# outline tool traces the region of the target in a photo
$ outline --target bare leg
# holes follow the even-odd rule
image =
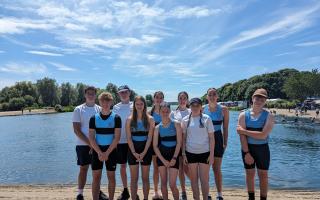
[[[246,169],[246,177],[247,191],[250,192],[254,192],[255,188],[254,184],[255,170],[256,169]]]
[[[169,171],[169,182],[170,188],[172,192],[174,200],[179,200],[179,191],[177,187],[176,182],[178,174],[178,169],[172,168],[170,168]]]
[[[260,196],[263,197],[267,197],[268,189],[268,171],[266,170],[259,170],[258,168],[258,173],[260,184]]]
[[[199,179],[198,170],[199,164],[197,163],[191,163],[193,164],[188,164],[189,173],[193,195],[194,200],[200,200],[200,196],[198,180]]]
[[[156,156],[152,156],[154,170],[153,171],[153,177],[154,189],[155,197],[159,197],[158,189],[159,181],[159,171],[157,163],[157,158]]]
[[[213,168],[215,180],[216,188],[217,188],[217,192],[221,193],[222,191],[222,175],[221,170],[222,158],[215,158],[214,161]]]
[[[199,166],[199,173],[201,185],[202,195],[204,200],[206,200],[208,199],[209,191],[209,174],[210,166],[211,165],[207,164],[200,163]]]
[[[150,166],[141,166],[142,170],[142,175],[143,189],[144,199],[148,199],[149,194],[150,186],[149,176]]]
[[[102,170],[93,170],[92,173],[93,178],[92,183],[92,194],[93,200],[97,200],[99,199],[100,187],[101,178]]]
[[[137,196],[138,185],[139,169],[139,165],[130,165],[130,177],[131,175],[130,188],[131,196],[132,200],[136,200]]]
[[[127,165],[125,164],[121,164],[120,172],[123,185],[123,188],[127,188],[128,187],[127,178],[127,174],[126,169]]]
[[[87,178],[87,174],[89,167],[89,165],[84,165],[86,166],[80,166],[80,169],[78,177],[78,189],[82,189],[83,190],[85,186]]]
[[[108,185],[109,199],[112,200],[114,199],[115,187],[116,183],[115,176],[115,171],[107,171]]]
[[[181,155],[179,158],[179,178],[182,192],[186,192],[185,183],[185,175],[184,168],[183,159]]]
[[[164,166],[160,166],[159,168],[161,183],[161,192],[163,196],[163,198],[164,200],[168,200],[168,191],[167,184],[168,180],[167,179],[168,175],[167,172],[167,168]]]

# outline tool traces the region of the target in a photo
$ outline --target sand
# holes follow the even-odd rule
[[[292,116],[296,116],[295,110],[293,109],[290,110],[290,113],[288,109],[270,109],[268,110],[275,111],[276,111],[276,114],[279,115]],[[316,118],[320,119],[320,115],[317,118],[316,116],[316,111],[314,110],[308,110],[307,113],[303,113],[298,115],[300,117],[307,118],[311,118],[316,117]]]
[[[12,200],[19,199],[47,199],[51,200],[64,199],[75,199],[77,192],[75,185],[11,185],[0,185],[0,199],[8,199]],[[315,200],[320,199],[320,191],[296,190],[270,190],[269,193],[268,199],[287,200],[306,200],[304,199]],[[224,190],[224,200],[247,200],[247,195],[244,189],[234,189],[230,188]],[[85,199],[91,199],[91,193],[90,186],[87,186],[84,191]],[[192,200],[192,194],[190,188],[188,188],[188,199]],[[117,188],[116,193],[116,197],[121,193],[120,188]],[[106,186],[102,186],[102,191],[107,192]],[[142,197],[142,192],[143,191],[139,190],[139,196]],[[149,199],[151,199],[152,190],[150,190],[150,195]],[[259,195],[258,190],[256,193],[256,197],[260,196]],[[173,199],[171,195],[169,195],[169,199]],[[214,195],[215,194],[212,190],[211,194]]]
[[[30,113],[29,110],[24,110],[23,115],[30,115],[41,114],[45,114],[58,113],[53,109],[33,109],[33,111],[32,109]],[[0,112],[0,117],[11,116],[18,116],[22,115],[22,111],[6,111],[4,112]]]

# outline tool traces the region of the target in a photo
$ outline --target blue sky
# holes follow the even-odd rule
[[[103,0],[37,1],[1,0],[0,5],[0,88],[13,84],[17,81],[28,80],[33,81],[46,76],[57,79],[58,83],[67,82],[75,83],[81,82],[103,88],[109,81],[118,85],[127,84],[142,96],[160,89],[165,92],[165,99],[169,101],[176,100],[178,91],[187,90],[191,97],[202,95],[208,87],[219,87],[228,82],[233,82],[259,74],[276,71],[286,67],[291,67],[300,70],[310,70],[320,65],[320,1],[292,1],[257,1],[253,0],[243,1],[234,0],[228,1],[199,1],[195,0],[181,1],[115,1]]]

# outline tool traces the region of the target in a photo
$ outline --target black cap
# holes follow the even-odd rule
[[[126,91],[129,90],[130,92],[130,88],[126,85],[123,85],[118,88],[118,92]]]
[[[195,103],[202,105],[202,100],[199,98],[192,98],[189,103],[191,105]]]

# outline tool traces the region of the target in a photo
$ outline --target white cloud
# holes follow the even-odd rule
[[[190,64],[178,64],[180,65],[176,65],[173,70],[174,73],[183,78],[187,77],[196,78],[202,78],[210,76],[208,74],[204,74],[198,73],[199,71],[199,69],[193,67],[189,67]]]
[[[295,46],[304,47],[312,46],[316,46],[320,45],[320,41],[311,41],[309,42],[305,42],[296,44]]]
[[[193,7],[179,6],[170,11],[169,10],[168,16],[180,19],[192,17],[196,17],[198,18],[203,17],[207,17],[211,15],[216,15],[222,12],[222,9],[209,9],[205,7],[201,7],[199,6]]]
[[[122,37],[110,39],[92,38],[76,37],[68,38],[69,42],[70,42],[74,45],[78,45],[86,48],[93,49],[98,49],[102,47],[107,48],[120,48],[126,46],[140,46],[147,45],[159,42],[161,39],[160,37],[148,35],[142,35],[142,37],[141,38],[127,37]]]
[[[214,50],[207,50],[211,53],[207,53],[203,58],[198,64],[199,65],[205,64],[222,56],[235,49],[239,45],[262,37],[269,36],[273,39],[277,39],[282,38],[302,30],[312,25],[313,19],[312,14],[319,10],[319,5],[307,9],[303,9],[299,12],[295,12],[285,16],[281,19],[272,23],[269,23],[256,28],[241,32],[238,36],[230,40],[223,44],[219,47]]]
[[[69,72],[73,71],[77,71],[77,69],[69,66],[67,66],[63,64],[51,62],[48,63],[56,67],[58,69],[56,70],[63,71],[69,71]]]
[[[38,55],[47,56],[53,56],[58,57],[59,56],[63,56],[63,54],[49,52],[41,51],[36,51],[32,50],[34,51],[26,51],[26,53]]]
[[[48,30],[54,28],[54,26],[45,22],[41,20],[20,19],[14,18],[0,18],[0,25],[1,29],[0,30],[0,34],[21,34],[28,30]]]
[[[285,52],[283,53],[277,54],[274,56],[280,57],[278,56],[283,56],[295,54],[297,52]]]
[[[64,25],[66,29],[74,31],[87,31],[87,28],[84,26],[71,23],[67,23]]]
[[[8,63],[6,64],[2,67],[0,67],[0,71],[3,72],[16,74],[23,75],[38,74],[44,74],[47,72],[47,68],[46,66],[42,64],[28,63],[17,63],[11,62],[13,63]]]
[[[5,51],[1,50],[0,49],[0,53],[5,53]]]

